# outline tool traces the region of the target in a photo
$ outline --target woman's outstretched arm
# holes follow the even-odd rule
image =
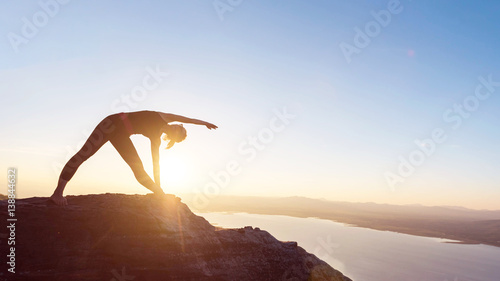
[[[206,126],[209,129],[215,129],[219,128],[215,125],[205,121],[197,119],[194,119],[178,115],[167,113],[161,113],[162,112],[159,113],[163,120],[168,123],[171,122],[178,122],[202,125]]]

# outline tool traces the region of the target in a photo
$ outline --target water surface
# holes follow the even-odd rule
[[[444,243],[448,240],[415,236],[391,232],[348,226],[344,224],[322,219],[310,218],[300,218],[272,215],[261,215],[241,213],[232,214],[220,213],[200,213],[211,223],[222,227],[235,228],[250,226],[258,227],[269,232],[278,239],[284,241],[297,241],[300,246],[322,259],[355,281],[500,281],[500,248],[486,245],[468,245]]]

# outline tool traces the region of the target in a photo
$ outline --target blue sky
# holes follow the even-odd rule
[[[456,130],[443,117],[444,113],[474,94],[480,76],[500,82],[498,50],[500,46],[499,21],[500,4],[493,1],[469,2],[443,1],[315,1],[242,1],[219,17],[212,1],[73,1],[58,5],[58,9],[16,52],[8,36],[23,36],[24,18],[33,24],[33,15],[43,16],[43,3],[57,3],[49,0],[37,2],[19,1],[1,3],[0,78],[3,101],[0,161],[2,167],[16,166],[19,170],[19,196],[46,196],[51,194],[58,177],[57,169],[102,118],[117,111],[116,103],[132,91],[153,68],[169,74],[143,100],[134,102],[130,110],[150,109],[205,119],[221,127],[213,132],[190,124],[187,140],[162,153],[163,165],[164,189],[173,193],[207,192],[205,186],[214,181],[209,175],[224,170],[227,163],[233,160],[240,164],[242,170],[217,192],[223,194],[278,196],[303,196],[333,200],[364,201],[399,204],[460,205],[475,208],[499,209],[500,169],[500,87],[479,104]],[[147,190],[136,183],[128,168],[109,144],[81,167],[67,188],[66,194],[114,192],[143,193]],[[429,138],[435,128],[441,128],[447,137],[412,175],[391,188],[384,175],[388,172],[397,174],[400,156],[406,158],[418,148],[413,141]],[[296,116],[250,162],[237,148],[267,128],[276,111],[285,107]],[[388,5],[397,5],[400,11],[370,39],[370,43],[347,61],[339,45],[343,43],[355,45],[356,28],[363,30],[375,20],[372,13],[388,10]],[[147,139],[133,136],[145,165],[150,170]]]

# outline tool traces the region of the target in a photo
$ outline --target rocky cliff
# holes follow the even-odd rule
[[[161,198],[151,195],[102,194],[104,195],[67,196],[69,206],[61,207],[55,206],[44,198],[17,199],[15,214],[15,273],[8,272],[9,265],[2,261],[0,279],[11,280],[99,280],[107,281],[148,280],[323,280],[345,281],[351,280],[313,255],[308,253],[294,242],[280,242],[266,231],[250,227],[239,229],[223,229],[212,226],[203,218],[192,213],[180,199],[170,195]],[[7,242],[12,233],[11,228],[3,227],[0,238],[0,252],[4,259],[11,249]],[[7,201],[0,201],[0,220],[8,225]]]

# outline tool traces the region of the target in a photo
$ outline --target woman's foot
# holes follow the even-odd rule
[[[50,200],[54,202],[55,204],[60,206],[64,206],[68,204],[66,198],[64,196],[56,194],[53,194],[50,198]]]

